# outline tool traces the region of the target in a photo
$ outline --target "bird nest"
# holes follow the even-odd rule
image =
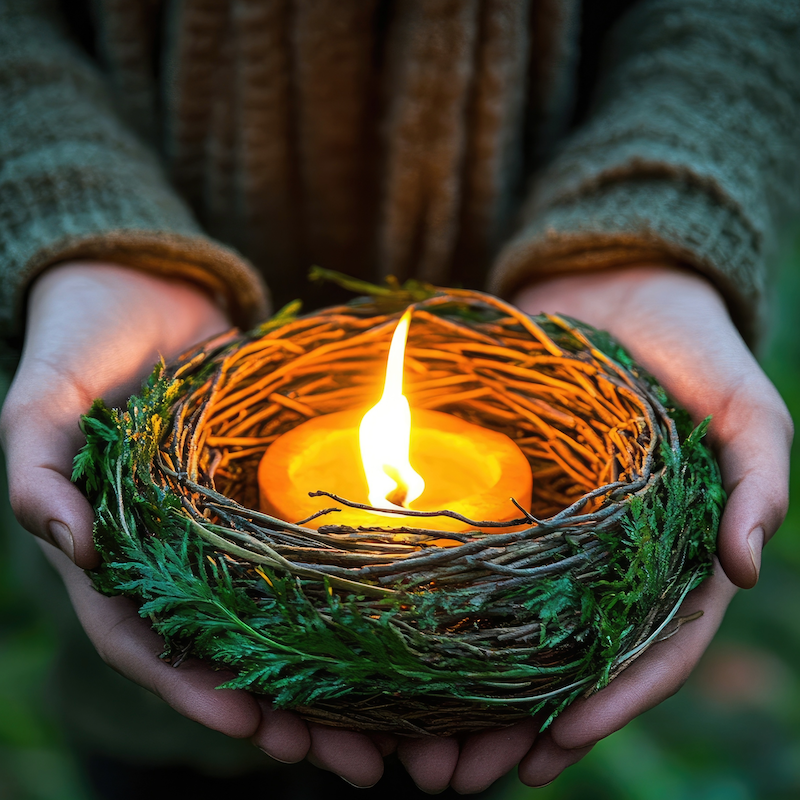
[[[508,724],[533,713],[556,714],[575,698],[599,690],[638,656],[682,624],[677,612],[686,594],[708,575],[723,498],[717,466],[688,419],[610,337],[576,321],[554,316],[533,318],[485,293],[417,286],[372,289],[373,296],[300,317],[292,307],[250,333],[229,332],[158,368],[126,410],[106,408],[99,400],[82,422],[88,442],[77,458],[75,474],[97,510],[96,543],[104,562],[92,577],[102,593],[131,595],[166,642],[165,656],[176,666],[190,654],[236,673],[226,685],[262,693],[311,720],[338,726],[419,734],[444,734]],[[466,520],[467,531],[444,533],[436,525],[445,515],[406,512],[406,526],[357,528],[337,525],[335,510],[315,524],[277,519],[259,509],[258,465],[269,444],[310,417],[370,406],[377,399],[392,330],[409,303],[415,307],[407,344],[405,390],[413,408],[435,409],[508,435],[526,455],[533,473],[532,505],[494,533],[491,520]],[[350,498],[330,498],[330,506],[355,505]]]

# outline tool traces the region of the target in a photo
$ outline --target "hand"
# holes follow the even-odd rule
[[[83,442],[78,420],[97,396],[116,406],[137,390],[161,355],[168,360],[199,341],[229,328],[229,322],[210,297],[188,283],[161,278],[113,264],[73,262],[56,266],[44,273],[31,288],[23,357],[0,416],[0,438],[6,455],[12,508],[23,526],[43,540],[43,549],[64,580],[77,615],[101,657],[117,671],[155,693],[185,716],[233,737],[249,737],[270,756],[289,763],[307,758],[359,785],[372,785],[382,775],[382,756],[392,745],[392,740],[308,725],[293,713],[273,710],[268,702],[243,691],[216,690],[228,677],[193,659],[174,669],[158,658],[164,643],[138,615],[134,601],[121,597],[106,598],[95,591],[83,571],[100,563],[92,542],[93,508],[69,480],[74,456]]]
[[[791,419],[782,400],[745,345],[731,321],[723,301],[712,285],[699,275],[676,268],[642,266],[591,274],[556,277],[525,288],[513,301],[529,314],[564,313],[612,333],[691,415],[696,423],[712,414],[708,437],[720,463],[728,499],[718,537],[718,557],[714,575],[688,596],[680,611],[683,616],[702,609],[703,617],[682,627],[671,639],[653,646],[601,692],[571,705],[543,734],[537,736],[538,726],[529,720],[509,728],[473,734],[459,746],[455,739],[401,742],[397,750],[413,779],[426,791],[437,792],[449,785],[461,793],[479,792],[519,762],[519,779],[531,786],[545,785],[586,754],[596,742],[627,724],[631,719],[675,693],[686,680],[713,637],[737,588],[751,588],[758,579],[763,544],[774,534],[784,518],[788,503],[789,451],[793,434]]]

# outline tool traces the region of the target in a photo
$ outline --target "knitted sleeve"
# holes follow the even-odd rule
[[[500,254],[491,277],[491,290],[507,294],[535,276],[664,259],[694,267],[712,280],[724,296],[743,335],[751,341],[758,329],[768,264],[776,248],[781,227],[798,206],[800,176],[800,4],[778,0],[655,0],[638,4],[618,24],[609,41],[592,113],[535,181],[524,210],[521,228]]]
[[[59,19],[54,0],[0,0],[0,335],[20,335],[26,287],[46,267],[62,260],[80,258],[104,259],[196,282],[220,298],[237,324],[247,325],[266,310],[266,292],[255,270],[235,252],[206,237],[185,204],[170,187],[155,156],[116,117],[101,74],[90,58],[73,42]]]

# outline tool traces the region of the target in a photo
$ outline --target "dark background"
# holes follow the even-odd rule
[[[795,666],[800,658],[800,507],[794,506],[780,532],[765,551],[761,583],[736,598],[718,636],[685,688],[675,697],[633,722],[628,727],[598,745],[584,760],[544,790],[523,787],[513,775],[504,780],[501,800],[520,800],[531,796],[543,800],[790,800],[800,798],[800,676]],[[0,500],[0,797],[4,800],[91,800],[48,706],[47,679],[56,644],[52,624],[37,598],[36,587],[26,584],[26,562],[31,556],[4,493]],[[772,328],[762,355],[763,366],[784,397],[795,420],[800,418],[800,243],[783,258],[773,304]],[[799,477],[797,448],[793,453],[793,490]],[[9,379],[7,373],[0,388],[4,392]]]

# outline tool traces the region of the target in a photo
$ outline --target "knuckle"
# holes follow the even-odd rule
[[[0,410],[0,442],[5,447],[9,437],[10,432],[13,430],[14,424],[12,420],[16,417],[16,412],[15,403],[13,397],[9,395]]]
[[[14,516],[20,525],[28,531],[39,535],[34,522],[29,493],[26,489],[22,481],[17,480],[9,476],[9,503]]]
[[[775,513],[776,519],[775,528],[779,527],[783,522],[787,515],[789,507],[789,492],[788,487],[781,487],[780,489],[776,489],[771,502],[772,507]]]
[[[25,496],[14,480],[9,483],[9,501],[12,511],[19,522],[23,522],[21,518],[24,516],[25,504]]]
[[[673,663],[668,673],[664,675],[661,685],[660,698],[659,703],[678,694],[688,681],[692,671],[692,667],[685,658],[681,658],[678,663]]]
[[[659,681],[663,687],[664,699],[674,696],[685,686],[692,674],[701,654],[696,647],[688,646],[675,637],[670,640],[672,647],[671,657],[663,663]]]
[[[101,632],[93,631],[89,634],[92,644],[100,658],[105,664],[121,674],[123,674],[118,665],[117,648],[115,644],[119,624],[114,624],[109,629]]]
[[[759,497],[758,502],[763,514],[767,529],[767,537],[771,535],[770,527],[773,531],[778,528],[785,518],[788,512],[790,503],[790,491],[788,475],[779,476],[769,473],[762,472],[757,483]]]
[[[788,409],[783,400],[780,400],[780,408],[778,409],[777,418],[778,423],[784,432],[788,442],[791,444],[794,438],[795,431],[794,422]]]
[[[39,423],[45,414],[46,404],[39,400],[30,400],[15,394],[12,386],[0,413],[0,443],[8,455],[14,444],[19,445],[20,435],[30,429],[32,423]]]
[[[789,443],[792,441],[794,434],[794,423],[791,415],[783,399],[772,384],[768,384],[768,390],[763,393],[758,403],[763,409],[771,423],[780,433],[784,435]]]
[[[784,516],[788,510],[790,498],[790,494],[789,490],[788,481],[784,481],[775,487],[773,497],[775,506],[783,511]]]
[[[114,664],[105,642],[105,639],[101,639],[94,642],[94,646],[97,653],[103,662],[108,666],[114,668]]]
[[[681,691],[688,681],[691,675],[692,670],[691,667],[683,666],[675,676],[672,686],[670,687],[668,697],[673,697]]]

